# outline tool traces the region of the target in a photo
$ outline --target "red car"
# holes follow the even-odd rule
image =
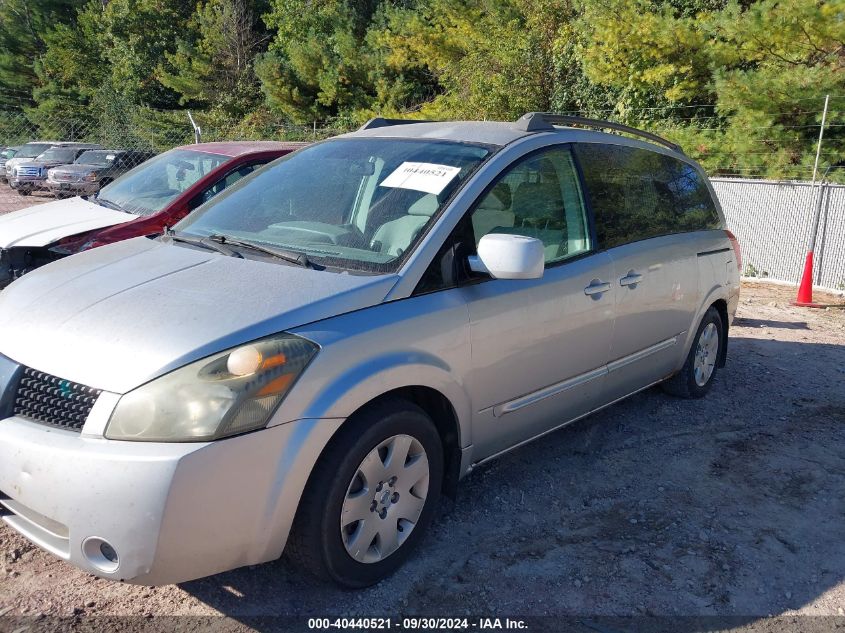
[[[64,256],[103,245],[135,237],[157,233],[174,224],[198,206],[265,163],[304,147],[306,143],[258,141],[204,143],[182,146],[160,154],[119,177],[94,195],[54,201],[0,216],[0,288],[26,272]]]

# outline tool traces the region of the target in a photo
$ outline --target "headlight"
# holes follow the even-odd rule
[[[284,397],[319,349],[317,345],[294,335],[281,334],[235,348],[185,366],[150,382],[122,396],[110,418],[105,435],[109,439],[143,441],[174,442],[209,441],[258,429],[264,427]]]
[[[92,182],[97,180],[97,175],[95,172],[91,172],[87,174],[86,174],[84,178],[84,180],[88,181],[92,181]]]
[[[48,169],[47,172],[47,176],[49,179],[53,179],[54,177],[54,170],[50,169]]]

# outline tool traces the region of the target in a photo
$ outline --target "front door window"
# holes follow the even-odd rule
[[[586,252],[591,248],[585,205],[572,155],[567,148],[553,148],[522,159],[506,170],[477,204],[471,215],[472,224],[476,245],[485,234],[496,233],[515,234],[536,238],[543,242],[547,266]]]

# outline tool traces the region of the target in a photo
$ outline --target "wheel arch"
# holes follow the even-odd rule
[[[409,401],[420,407],[433,421],[440,437],[443,449],[444,463],[443,492],[454,498],[460,476],[461,454],[461,430],[457,414],[452,404],[446,396],[438,390],[431,387],[420,385],[410,385],[388,391],[362,406],[359,410],[381,401],[396,398]]]
[[[713,302],[709,307],[715,308],[719,315],[722,322],[722,336],[720,342],[717,360],[717,367],[721,368],[725,367],[727,358],[729,323],[727,301],[720,298]]]
[[[364,411],[382,402],[393,399],[405,400],[421,408],[432,420],[441,439],[444,457],[444,479],[443,492],[453,497],[457,489],[457,483],[460,478],[462,450],[462,436],[460,418],[453,403],[442,391],[431,386],[420,384],[409,384],[396,386],[371,397],[357,406],[336,429],[320,454],[328,450],[340,431],[351,424]]]
[[[728,332],[730,323],[727,300],[724,295],[727,290],[724,286],[716,286],[709,291],[695,315],[686,334],[683,353],[677,368],[679,370],[685,361],[694,342],[697,331],[705,315],[710,308],[716,309],[722,322],[723,328],[723,335],[720,344],[717,367],[724,367],[726,363],[728,344]]]

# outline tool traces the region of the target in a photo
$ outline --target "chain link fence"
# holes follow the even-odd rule
[[[36,120],[18,111],[0,111],[0,152],[6,148],[17,148],[30,141],[47,141],[59,143],[82,143],[107,150],[127,150],[147,156],[196,141],[196,129],[185,111],[176,112],[158,111],[143,108],[129,112],[115,112],[110,118],[88,119],[71,116],[56,116],[43,120]],[[228,120],[195,115],[196,124],[201,131],[201,141],[206,142],[240,140],[308,141],[321,139],[348,131],[343,128],[312,125],[300,126],[283,123],[268,115],[244,120]],[[6,213],[55,199],[44,183],[47,167],[36,178],[35,185],[19,187],[16,176],[7,170],[4,157],[0,156],[0,214]],[[24,160],[19,156],[15,164]]]
[[[815,252],[815,284],[826,289],[845,291],[845,186],[828,184],[814,187],[808,182],[792,181],[788,182],[738,178],[712,178],[713,185],[727,216],[728,225],[737,236],[743,251],[744,276],[797,283],[806,253],[818,195],[822,196],[822,210]],[[0,149],[36,140],[65,141],[96,144],[106,149],[122,149],[143,152],[159,152],[195,141],[195,131],[185,112],[168,112],[140,110],[129,114],[116,113],[111,119],[93,121],[58,116],[45,123],[38,123],[19,112],[0,112]],[[276,121],[271,117],[242,121],[205,120],[196,116],[203,141],[242,140],[316,140],[344,132],[348,129],[319,126],[293,126]],[[6,172],[0,163],[0,214],[51,201],[55,196],[47,190],[35,190],[29,195],[22,195],[3,180]]]
[[[810,182],[788,182],[726,178],[712,178],[712,183],[726,215],[728,227],[736,234],[743,252],[743,276],[795,283],[800,279],[813,225],[815,211],[821,195],[821,212],[815,248],[814,285],[830,290],[845,291],[845,186],[834,184],[814,185]]]

